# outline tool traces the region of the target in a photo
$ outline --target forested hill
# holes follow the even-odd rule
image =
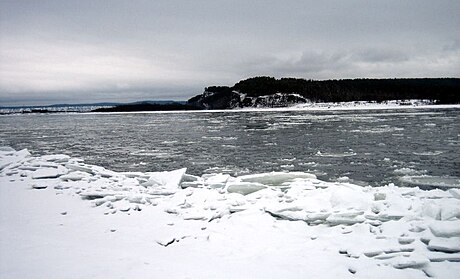
[[[281,106],[285,103],[316,102],[375,101],[379,102],[389,100],[420,99],[429,99],[441,104],[449,104],[460,103],[460,78],[432,78],[410,79],[351,79],[318,81],[293,78],[286,78],[276,79],[272,77],[261,76],[263,77],[255,77],[240,81],[233,86],[211,86],[206,88],[204,93],[190,99],[187,104],[203,108],[228,108],[254,106],[260,104],[275,102]]]

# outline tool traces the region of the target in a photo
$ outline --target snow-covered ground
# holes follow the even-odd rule
[[[333,183],[319,180],[312,174],[298,172],[286,173],[268,173],[235,177],[222,174],[208,174],[198,177],[188,175],[184,169],[167,172],[141,172],[117,173],[98,166],[87,165],[81,160],[63,155],[49,155],[33,158],[27,150],[16,151],[3,146],[0,150],[0,278],[393,278],[459,278],[460,271],[460,189],[450,188],[427,191],[390,185],[379,187],[362,187],[342,181]]]

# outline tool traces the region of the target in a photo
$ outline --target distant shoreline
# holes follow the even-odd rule
[[[370,105],[366,106],[365,105],[357,106],[328,106],[330,103],[319,103],[319,106],[303,106],[299,105],[290,107],[268,108],[247,108],[225,109],[203,110],[186,110],[164,111],[134,111],[126,112],[128,111],[112,112],[88,112],[83,114],[156,114],[201,113],[238,113],[261,112],[259,113],[268,112],[316,112],[339,111],[363,111],[367,110],[371,111],[388,110],[431,109],[460,109],[460,104],[450,104],[428,105],[408,106],[380,105],[382,106],[373,105],[375,106]]]
[[[6,113],[0,114],[0,116],[15,115],[24,115],[69,114],[83,115],[90,114],[142,114],[155,113],[159,114],[164,113],[210,113],[229,112],[233,113],[256,112],[262,112],[303,111],[323,111],[350,111],[357,110],[361,111],[368,110],[397,110],[420,109],[460,109],[460,104],[427,104],[405,105],[396,104],[395,102],[385,103],[353,102],[331,103],[318,103],[302,104],[286,107],[280,107],[272,108],[268,107],[252,108],[216,109],[171,110],[148,110],[118,111],[114,110],[108,111],[88,111],[84,112],[72,111],[50,111]],[[111,108],[115,109],[116,107]]]

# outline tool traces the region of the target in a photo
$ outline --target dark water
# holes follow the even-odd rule
[[[0,117],[0,145],[9,145],[16,149],[28,148],[35,155],[63,153],[82,158],[88,163],[100,165],[118,171],[159,171],[187,167],[189,173],[199,175],[209,172],[222,172],[236,175],[274,171],[303,171],[316,173],[321,179],[332,180],[345,176],[358,183],[380,185],[391,182],[398,183],[401,176],[413,176],[428,175],[438,177],[460,177],[460,109],[424,110],[404,109],[406,110],[311,112],[226,112],[180,113],[110,114],[63,114],[41,115],[13,115]]]

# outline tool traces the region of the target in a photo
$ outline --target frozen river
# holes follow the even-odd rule
[[[455,186],[459,184],[460,170],[460,109],[412,109],[357,111],[292,111],[169,113],[12,115],[0,117],[0,145],[7,145],[17,149],[27,148],[35,155],[62,153],[82,158],[88,163],[102,166],[117,171],[161,171],[187,167],[187,173],[198,175],[205,173],[226,173],[237,175],[275,171],[299,171],[315,173],[320,179],[331,181],[351,181],[358,184],[375,186],[391,183],[398,185],[416,185],[428,188],[432,186]]]

